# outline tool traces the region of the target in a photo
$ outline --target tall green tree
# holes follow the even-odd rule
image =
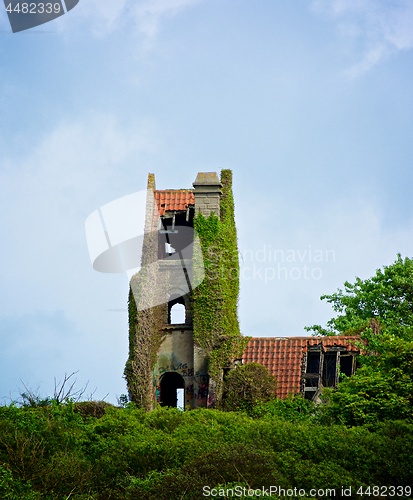
[[[326,411],[334,419],[351,425],[384,420],[404,419],[413,420],[413,259],[398,256],[394,263],[376,271],[374,277],[364,280],[357,278],[354,283],[345,282],[344,287],[331,295],[324,295],[320,298],[330,303],[337,314],[327,322],[326,328],[316,324],[306,329],[320,335],[359,334],[362,341],[359,362],[361,366],[353,377],[344,379],[339,385],[338,390],[329,394],[330,404]]]
[[[336,293],[321,296],[321,300],[325,300],[331,304],[337,316],[329,320],[326,327],[315,325],[306,329],[322,335],[332,335],[362,333],[368,328],[375,332],[383,330],[396,336],[408,340],[413,340],[413,260],[407,257],[403,259],[399,253],[394,264],[377,270],[375,275],[371,278],[364,280],[357,277],[354,283],[344,282],[344,289],[339,289]]]

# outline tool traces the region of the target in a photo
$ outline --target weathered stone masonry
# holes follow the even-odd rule
[[[202,214],[206,224],[220,223],[223,184],[216,172],[200,172],[197,176],[192,189],[179,189],[157,190],[154,175],[149,173],[145,229],[141,271],[131,279],[131,292],[129,301],[130,347],[125,372],[130,399],[150,411],[155,402],[170,406],[181,405],[190,408],[214,406],[216,395],[213,388],[221,386],[223,367],[215,365],[214,375],[216,380],[212,384],[210,371],[212,351],[219,352],[225,332],[220,326],[220,321],[216,320],[217,331],[210,331],[210,338],[200,337],[200,341],[194,341],[193,308],[193,285],[198,283],[193,263],[193,251],[199,252],[201,247],[194,239],[194,218]],[[184,308],[184,318],[174,325],[173,312],[178,307]],[[222,171],[226,175],[228,196],[232,197],[232,178],[229,171]],[[214,310],[213,301],[221,298],[216,295],[207,309]],[[226,366],[231,356],[230,351],[223,362]],[[234,335],[240,336],[238,327]]]

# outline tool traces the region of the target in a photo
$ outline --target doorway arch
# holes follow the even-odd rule
[[[167,372],[162,375],[160,382],[160,402],[161,406],[165,406],[179,408],[183,410],[184,408],[184,397],[185,383],[183,377],[179,374],[175,372]]]

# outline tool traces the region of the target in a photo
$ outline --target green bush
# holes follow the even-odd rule
[[[261,403],[266,402],[275,397],[276,382],[273,376],[271,376],[263,365],[256,363],[251,363],[244,365],[238,365],[228,373],[224,380],[224,386],[222,402],[222,409],[226,411],[240,411],[238,410],[252,411],[254,407]]]
[[[0,465],[0,498],[10,500],[33,500],[40,499],[40,495],[32,490],[31,485],[20,480],[15,478],[10,470],[4,466]]]
[[[410,484],[413,465],[413,425],[401,420],[348,428],[343,425],[323,425],[315,422],[311,404],[295,399],[282,402],[272,401],[256,407],[252,417],[243,412],[225,412],[203,409],[186,412],[164,408],[148,413],[129,404],[127,408],[108,407],[100,418],[83,418],[71,404],[37,408],[0,407],[0,498],[10,499],[83,500],[187,499],[201,499],[203,486],[217,487],[246,486],[254,488],[274,484],[285,487],[318,488],[331,488],[340,486]]]
[[[74,412],[78,413],[85,419],[89,417],[100,418],[104,416],[106,411],[108,407],[113,407],[114,406],[104,401],[85,401],[83,402],[77,402],[73,404],[73,408]]]
[[[286,399],[274,398],[267,402],[257,404],[249,413],[252,417],[269,418],[277,418],[292,422],[307,421],[316,423],[320,418],[320,411],[321,407],[308,400],[304,399],[301,395],[299,395]]]

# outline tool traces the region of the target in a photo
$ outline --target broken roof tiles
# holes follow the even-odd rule
[[[179,211],[186,210],[190,206],[194,206],[195,202],[194,192],[192,190],[184,189],[178,189],[176,190],[155,190],[154,195],[158,210],[160,216],[162,216],[167,212]]]
[[[275,377],[277,381],[276,395],[280,398],[286,398],[290,394],[295,394],[300,392],[300,385],[302,374],[303,353],[307,352],[307,347],[320,345],[323,349],[335,347],[341,347],[350,351],[356,352],[360,349],[354,345],[356,341],[361,339],[357,336],[334,336],[330,337],[284,337],[278,338],[274,337],[252,338],[249,342],[242,356],[243,363],[257,362],[266,367],[269,373]]]

